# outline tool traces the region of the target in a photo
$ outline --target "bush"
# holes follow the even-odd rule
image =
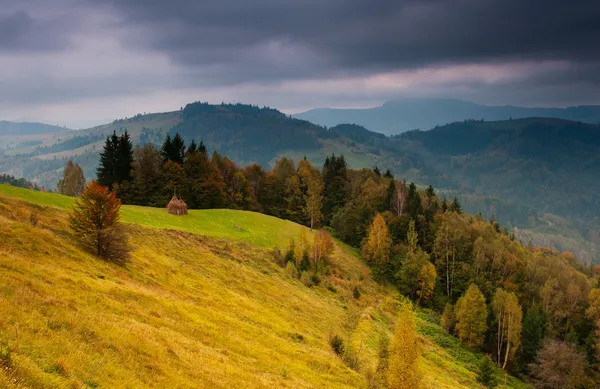
[[[7,344],[0,344],[0,366],[7,368],[11,367],[12,363],[11,355],[11,351]]]
[[[342,338],[337,335],[334,335],[330,340],[330,344],[332,348],[332,349],[337,355],[341,355],[344,353],[345,347],[344,349],[344,344]]]
[[[294,278],[298,278],[298,272],[296,267],[294,263],[292,262],[288,262],[285,268],[286,273],[291,277]]]
[[[488,388],[493,388],[497,386],[497,383],[494,377],[495,368],[495,364],[490,358],[486,356],[482,361],[479,367],[478,375],[477,380],[484,386]]]
[[[32,212],[30,215],[30,224],[35,228],[37,225],[39,221],[38,217],[36,212]]]
[[[361,295],[360,290],[359,292],[358,286],[355,286],[353,292],[353,298],[355,299],[359,299]]]
[[[283,260],[283,257],[279,248],[275,248],[272,252],[273,258],[276,264],[283,267],[285,264]]]
[[[305,286],[310,287],[312,286],[312,283],[310,275],[305,271],[302,271],[300,276],[300,280]]]
[[[318,276],[319,275],[314,274],[311,276],[311,280],[312,284],[318,286],[320,284],[321,280]]]
[[[325,283],[326,288],[330,291],[334,293],[337,293],[337,289],[334,286],[334,285],[327,281]]]

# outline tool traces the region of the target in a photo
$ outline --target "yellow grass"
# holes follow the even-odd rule
[[[382,334],[393,331],[397,298],[391,288],[383,287],[371,281],[369,269],[356,257],[355,250],[338,244],[329,265],[330,273],[318,287],[309,288],[289,276],[274,260],[271,247],[282,239],[277,223],[264,215],[254,214],[247,216],[247,223],[258,223],[271,230],[271,238],[254,240],[244,235],[226,236],[228,229],[218,231],[217,224],[244,217],[245,213],[213,210],[214,235],[161,228],[158,220],[151,227],[128,222],[130,242],[134,250],[131,261],[123,267],[104,262],[82,251],[72,239],[68,229],[62,197],[42,197],[53,206],[35,204],[7,195],[5,190],[0,195],[0,349],[10,349],[10,363],[0,358],[0,388],[366,388],[368,372],[377,365],[377,343]],[[477,388],[473,374],[425,334],[422,338],[428,349],[422,364],[430,383],[443,381],[446,388]],[[359,352],[360,368],[354,371],[331,351],[328,340],[332,334],[339,334]],[[28,222],[32,211],[39,215],[39,224],[35,228]],[[359,285],[362,295],[358,301],[352,298],[354,285]],[[145,216],[159,211],[139,209]],[[26,197],[35,198],[36,194],[27,193]]]

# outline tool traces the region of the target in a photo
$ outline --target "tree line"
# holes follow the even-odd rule
[[[486,220],[480,215],[464,214],[459,200],[440,199],[432,187],[418,188],[415,184],[397,180],[389,171],[382,172],[378,169],[349,169],[343,156],[330,155],[319,170],[305,158],[297,163],[285,157],[278,159],[270,171],[255,163],[242,168],[215,151],[210,155],[204,145],[191,142],[187,147],[181,136],[167,137],[160,149],[150,144],[133,148],[128,133],[107,138],[98,170],[98,184],[112,190],[124,204],[164,206],[174,193],[184,199],[190,208],[230,208],[257,211],[298,222],[313,228],[327,227],[340,239],[361,249],[363,257],[371,267],[374,278],[381,282],[393,284],[416,304],[434,309],[440,313],[442,325],[468,347],[486,352],[497,366],[513,374],[526,377],[538,388],[554,387],[548,381],[559,379],[561,388],[589,387],[596,380],[600,343],[600,291],[598,282],[599,268],[579,266],[573,254],[525,246],[495,221]],[[298,250],[294,245],[289,248],[283,260],[287,270],[308,282],[317,275],[316,254],[308,255],[302,241]],[[319,245],[313,242],[313,248],[327,250],[327,243]],[[481,374],[484,378],[489,368],[483,365]]]

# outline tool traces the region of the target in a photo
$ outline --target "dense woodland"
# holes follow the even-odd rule
[[[418,305],[438,311],[441,315],[441,324],[470,348],[487,352],[498,366],[513,374],[525,377],[539,388],[595,388],[600,350],[600,268],[580,265],[573,254],[525,246],[495,221],[464,213],[458,200],[440,199],[432,186],[420,190],[412,183],[397,180],[389,171],[382,172],[378,169],[349,169],[343,156],[330,155],[320,170],[304,158],[297,163],[287,158],[279,159],[271,171],[257,164],[242,167],[216,152],[209,154],[203,142],[186,145],[180,134],[166,137],[161,149],[149,144],[134,149],[126,131],[122,136],[113,135],[107,138],[98,170],[98,183],[111,189],[126,204],[164,207],[174,194],[184,199],[190,208],[230,208],[257,211],[294,221],[319,230],[312,245],[301,236],[281,253],[283,264],[306,283],[316,282],[327,271],[326,256],[332,246],[327,229],[338,238],[362,250],[363,259],[370,264],[374,278],[383,283],[390,283]],[[68,187],[69,178],[65,175],[63,186]]]

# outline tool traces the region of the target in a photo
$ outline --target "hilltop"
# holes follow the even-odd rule
[[[358,258],[354,250],[338,242],[330,263],[330,274],[317,286],[309,288],[286,274],[273,255],[273,247],[283,245],[305,227],[265,215],[233,210],[192,210],[188,219],[169,216],[164,209],[123,206],[123,215],[134,251],[131,261],[123,267],[103,262],[82,251],[72,240],[66,224],[65,210],[71,206],[72,198],[0,185],[0,314],[0,338],[5,366],[9,357],[11,366],[0,370],[0,385],[8,388],[115,387],[126,383],[128,387],[232,388],[273,387],[304,388],[320,387],[335,388],[367,387],[368,372],[376,363],[378,339],[393,330],[398,294],[370,280],[370,270]],[[438,326],[439,317],[425,310],[418,314],[419,339],[425,350],[421,364],[425,371],[427,388],[479,388],[474,375],[481,356],[470,352]],[[335,333],[360,349],[360,369],[354,371],[332,352],[327,340]],[[29,224],[30,213],[36,213],[40,223],[35,228]],[[527,387],[509,376],[508,388]],[[352,288],[358,285],[362,291],[360,299],[352,298]]]

